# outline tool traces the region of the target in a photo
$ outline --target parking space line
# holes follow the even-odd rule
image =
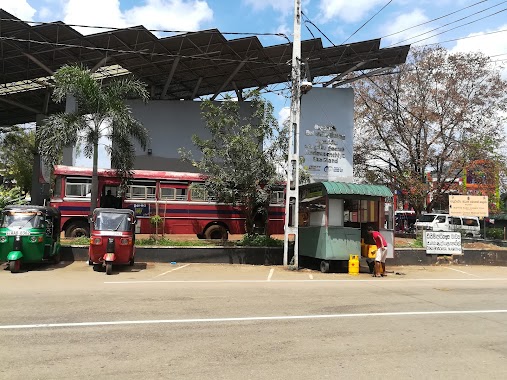
[[[370,279],[316,279],[310,280],[306,279],[292,280],[271,280],[270,283],[294,283],[298,282],[321,283],[342,283],[346,282],[355,283],[359,282],[390,283],[388,282],[396,283],[408,281],[413,282],[422,281],[420,282],[443,281],[507,281],[507,277],[502,277],[498,278],[433,278],[410,279],[402,278],[393,280],[384,278]],[[134,280],[130,281],[104,281],[104,284],[146,284],[169,283],[262,283],[269,282],[266,280]]]
[[[155,276],[154,275],[153,279],[159,277],[160,277],[171,272],[181,269],[190,265],[190,263],[183,265],[179,267],[174,268],[163,273]]]
[[[267,281],[271,281],[272,276],[274,272],[274,268],[271,268],[269,273],[268,276]]]
[[[56,328],[69,327],[86,327],[127,325],[168,324],[203,323],[230,322],[261,321],[268,321],[299,320],[324,319],[355,318],[362,317],[392,317],[415,316],[462,315],[485,314],[494,314],[507,313],[504,308],[499,310],[455,310],[433,311],[392,312],[364,313],[336,314],[317,315],[271,316],[246,317],[218,318],[177,319],[151,320],[137,320],[85,322],[56,323],[40,324],[8,325],[0,325],[0,330],[27,329]]]
[[[461,273],[471,276],[477,277],[479,278],[481,277],[467,272],[463,271],[453,268],[447,267],[442,267],[444,268],[455,271]]]

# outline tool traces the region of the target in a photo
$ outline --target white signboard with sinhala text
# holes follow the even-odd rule
[[[427,254],[454,255],[462,255],[461,232],[439,232],[425,231],[424,238],[426,249]]]
[[[314,88],[301,97],[300,151],[300,155],[304,158],[303,166],[309,172],[311,182],[328,181],[352,182],[353,174],[352,162],[353,158],[353,117],[354,103],[353,90],[349,88]]]
[[[465,215],[470,216],[487,217],[489,216],[488,207],[488,196],[481,196],[459,195],[449,195],[449,216],[461,216]]]

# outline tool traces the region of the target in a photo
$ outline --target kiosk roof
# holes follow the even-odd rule
[[[332,197],[347,195],[371,196],[376,197],[392,197],[393,195],[390,189],[383,185],[359,184],[339,182],[322,182],[322,184],[326,190],[327,194]]]

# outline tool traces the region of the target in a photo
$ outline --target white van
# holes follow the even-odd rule
[[[421,215],[415,225],[416,230],[425,230],[451,232],[462,232],[467,237],[480,237],[481,233],[480,229],[480,225],[478,217],[466,216],[450,216],[446,214],[429,213]]]

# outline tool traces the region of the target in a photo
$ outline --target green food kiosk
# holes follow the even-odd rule
[[[328,273],[331,261],[348,261],[351,255],[361,256],[361,248],[374,242],[367,232],[369,225],[379,231],[386,239],[388,243],[388,258],[392,258],[394,253],[393,245],[394,241],[394,233],[393,194],[387,186],[338,182],[319,182],[300,186],[299,225],[299,255],[320,260],[320,270]]]

